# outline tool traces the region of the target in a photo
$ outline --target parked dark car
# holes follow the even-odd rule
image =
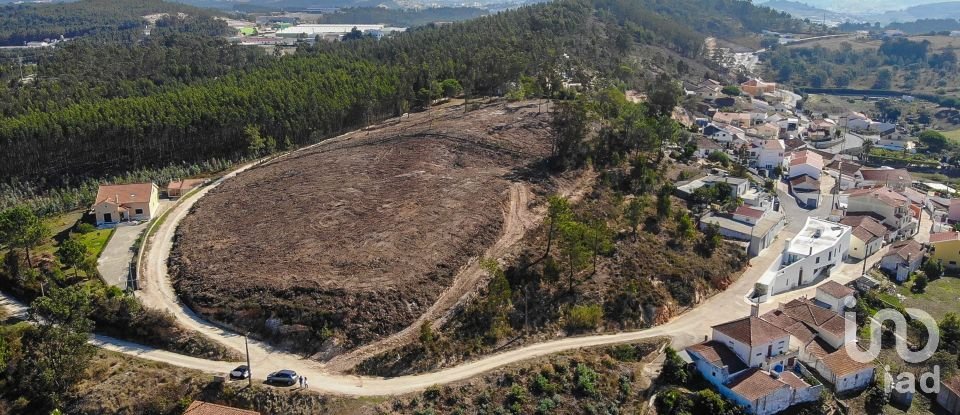
[[[292,370],[283,370],[275,372],[268,375],[266,382],[269,384],[275,384],[279,385],[292,386],[296,384],[299,378],[298,374]]]
[[[236,368],[232,371],[231,371],[229,375],[230,379],[238,380],[247,379],[250,374],[249,368],[245,365],[241,365]]]

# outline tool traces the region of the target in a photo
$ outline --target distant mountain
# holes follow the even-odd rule
[[[762,4],[775,10],[785,12],[796,18],[803,19],[809,19],[815,22],[819,22],[825,19],[829,22],[859,21],[859,19],[850,14],[838,12],[812,6],[808,4],[799,1],[785,0],[771,0]]]
[[[802,2],[811,7],[841,13],[853,15],[881,14],[887,11],[896,11],[911,7],[925,5],[932,3],[930,0],[805,0]],[[767,2],[758,2],[758,4],[767,5]]]

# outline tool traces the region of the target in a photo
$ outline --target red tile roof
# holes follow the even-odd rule
[[[718,367],[726,366],[730,374],[737,373],[747,368],[747,365],[741,360],[725,345],[719,342],[712,340],[688,347],[688,352],[694,352],[702,357],[705,361]]]
[[[793,373],[791,372],[782,372],[780,376],[779,380],[787,384],[795,389],[804,389],[811,386],[804,381]]]
[[[960,232],[954,231],[949,231],[947,232],[943,232],[931,234],[929,238],[929,243],[938,243],[947,241],[951,241],[960,240]]]
[[[776,339],[789,336],[787,332],[781,328],[757,317],[748,317],[714,326],[713,329],[726,335],[733,339],[750,346],[764,344],[772,341]]]
[[[906,197],[884,186],[859,189],[847,193],[850,199],[864,197],[873,197],[890,206],[896,207],[908,205],[910,202]]]
[[[255,411],[246,410],[220,405],[210,403],[201,401],[193,401],[182,415],[260,415],[260,413]]]
[[[922,257],[924,252],[923,246],[917,241],[910,239],[911,240],[900,241],[891,245],[886,255],[884,256],[897,255],[901,260],[916,259]]]
[[[883,181],[888,182],[904,182],[908,183],[912,182],[912,177],[909,172],[903,169],[881,169],[883,168],[873,169],[864,168],[859,171],[864,179],[865,180],[879,182]]]
[[[855,291],[851,288],[845,286],[835,281],[830,280],[818,286],[817,290],[825,293],[829,295],[834,298],[840,299],[844,298],[848,296],[854,295]]]
[[[843,336],[847,320],[835,312],[817,305],[808,299],[804,298],[793,300],[785,304],[781,304],[781,311],[792,318],[805,323],[815,330],[828,332],[836,336]]]
[[[734,212],[735,215],[740,215],[749,217],[757,219],[761,218],[765,212],[761,210],[755,209],[744,205],[740,205]]]
[[[864,215],[850,215],[841,219],[840,223],[854,228],[852,233],[861,240],[867,242],[873,239],[873,237],[884,237],[887,233],[887,228],[879,221],[870,216]],[[868,234],[873,236],[868,236]]]
[[[733,392],[752,402],[769,395],[782,388],[791,388],[788,384],[775,379],[769,374],[755,367],[731,382],[728,386]]]
[[[834,376],[841,377],[875,367],[872,364],[859,362],[850,357],[845,347],[842,347],[834,352],[829,354],[821,359],[824,364]]]
[[[112,185],[100,185],[97,194],[94,205],[106,201],[120,205],[131,203],[144,203],[150,201],[154,187],[153,183],[140,183],[136,184]]]

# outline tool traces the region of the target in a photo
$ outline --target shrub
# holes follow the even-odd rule
[[[679,356],[674,349],[668,346],[665,350],[666,358],[661,372],[658,379],[667,384],[680,385],[685,384],[689,379],[689,372],[686,363]]]
[[[511,405],[518,404],[522,405],[527,400],[527,396],[526,391],[520,384],[514,383],[511,387],[507,395],[507,400]]]
[[[80,233],[81,234],[86,234],[95,231],[96,229],[94,225],[89,223],[83,222],[79,222],[75,227],[76,232]]]
[[[579,330],[596,329],[600,324],[603,314],[601,306],[597,304],[591,304],[589,305],[580,305],[572,307],[569,311],[567,325],[570,330]]]
[[[557,389],[556,385],[549,381],[547,377],[542,374],[537,374],[533,380],[531,384],[531,389],[533,393],[538,394],[551,395],[555,393]]]
[[[553,412],[557,405],[551,398],[544,398],[539,401],[536,411],[537,414],[548,414]]]
[[[596,384],[598,377],[597,373],[583,363],[579,363],[576,368],[575,374],[577,390],[584,395],[592,396],[596,396],[599,392]]]

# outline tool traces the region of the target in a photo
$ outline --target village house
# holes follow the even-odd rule
[[[710,79],[706,79],[698,83],[685,82],[684,85],[685,93],[688,95],[695,95],[699,98],[705,100],[713,100],[720,97],[722,93],[722,85],[720,82]]]
[[[712,225],[716,226],[722,236],[735,240],[748,242],[747,252],[751,256],[756,256],[772,244],[785,225],[785,218],[783,213],[775,211],[766,211],[743,205],[739,207],[731,214],[712,212],[705,214],[700,220],[700,229],[703,230]]]
[[[678,195],[683,198],[689,198],[693,192],[701,187],[718,183],[724,183],[730,187],[730,197],[735,198],[739,198],[745,195],[750,188],[750,181],[747,179],[727,176],[709,175],[698,179],[695,179],[677,186],[676,190]]]
[[[754,78],[740,84],[740,88],[743,93],[755,97],[760,97],[767,93],[771,93],[776,92],[777,84],[772,82],[764,82],[758,78]]]
[[[178,198],[190,192],[194,188],[206,183],[206,179],[186,179],[182,180],[174,180],[168,183],[166,187],[166,193],[167,197],[173,199]]]
[[[887,241],[887,237],[889,233],[887,227],[871,216],[867,215],[854,215],[852,216],[846,216],[841,219],[839,223],[852,227],[849,256],[856,259],[862,260],[878,252]]]
[[[755,295],[761,299],[794,289],[812,283],[821,277],[829,275],[832,268],[839,265],[848,254],[851,236],[852,227],[811,217],[806,222],[804,227],[793,239],[788,240],[781,254],[755,285]]]
[[[847,194],[847,216],[861,213],[873,215],[892,231],[888,241],[905,238],[913,234],[918,223],[913,220],[913,212],[910,208],[911,204],[908,199],[888,187],[873,187],[853,190]]]
[[[902,282],[906,281],[911,273],[919,269],[925,252],[923,246],[918,242],[912,239],[898,242],[891,245],[887,252],[882,258],[880,264],[880,268],[895,276],[897,282]]]
[[[815,368],[819,374],[829,382],[834,385],[834,391],[840,393],[864,389],[873,383],[874,379],[875,368],[872,364],[859,362],[850,357],[845,347],[841,347],[825,356],[818,361]]]
[[[904,169],[894,169],[888,168],[862,168],[854,174],[854,178],[857,188],[873,187],[878,186],[886,186],[896,191],[901,191],[912,185],[912,176]]]
[[[100,185],[92,209],[98,226],[106,224],[114,224],[125,221],[142,221],[149,220],[159,211],[159,189],[154,183],[139,183],[137,184],[113,185]]]
[[[960,222],[960,198],[956,199],[949,199],[949,203],[946,208],[948,215],[948,219],[952,222]]]
[[[954,231],[932,233],[929,238],[929,261],[939,261],[945,268],[957,269],[960,262],[960,232]]]
[[[706,158],[715,151],[723,151],[723,147],[719,145],[716,141],[709,139],[703,136],[698,136],[696,143],[697,149],[694,155],[699,158]]]
[[[725,124],[741,128],[746,128],[752,126],[751,116],[749,113],[727,112],[717,111],[712,118],[713,122],[721,124]]]
[[[847,160],[837,157],[825,166],[825,170],[830,176],[835,178],[839,184],[841,191],[845,191],[856,186],[855,174],[863,167],[861,165],[851,160]]]
[[[788,177],[792,178],[804,175],[812,177],[813,179],[820,180],[821,173],[824,167],[824,162],[821,155],[810,150],[795,151],[791,157],[790,156]]]
[[[782,169],[786,169],[788,160],[785,157],[785,145],[783,141],[778,139],[771,139],[767,140],[760,140],[751,147],[751,156],[754,160],[755,167],[762,169],[772,170],[779,166]]]
[[[824,282],[817,287],[815,297],[815,303],[842,316],[846,309],[848,299],[853,298],[856,292],[853,288],[848,287],[832,280]]]

